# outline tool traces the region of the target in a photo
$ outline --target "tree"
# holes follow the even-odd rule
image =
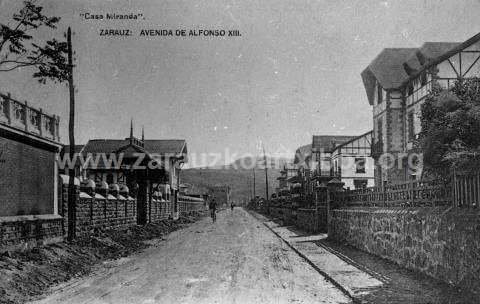
[[[69,121],[69,131],[70,159],[73,159],[74,148],[75,144],[74,135],[74,116],[75,110],[73,76],[73,53],[71,43],[71,30],[69,27],[66,35],[67,41],[58,41],[54,39],[46,41],[44,47],[31,41],[33,37],[31,33],[37,31],[41,28],[45,28],[56,29],[56,24],[60,21],[60,17],[49,17],[43,14],[43,7],[36,5],[36,0],[26,0],[19,12],[13,14],[14,25],[0,24],[0,72],[9,72],[22,67],[35,67],[36,69],[32,76],[44,85],[48,81],[52,81],[58,83],[68,83],[70,96]],[[74,168],[70,168],[69,173],[68,204],[68,217],[69,221],[68,234],[68,239],[72,241],[75,237],[76,223],[76,197],[74,181],[75,173]]]
[[[424,154],[424,163],[427,174],[447,177],[453,168],[463,171],[478,167],[480,151],[480,78],[470,78],[457,81],[453,87],[447,90],[439,87],[434,87],[422,107],[421,124],[422,128],[417,145]]]
[[[55,29],[60,17],[49,17],[43,14],[43,8],[35,4],[35,1],[24,1],[23,6],[19,11],[13,14],[12,19],[14,21],[12,25],[0,23],[0,72],[7,72],[12,71],[21,67],[34,66],[42,66],[44,70],[52,58],[58,55],[64,45],[54,39],[47,42],[46,46],[42,47],[32,41],[32,33],[42,28],[48,28]]]

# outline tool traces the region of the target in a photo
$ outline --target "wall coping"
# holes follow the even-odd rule
[[[68,186],[69,182],[69,176],[64,174],[60,174],[60,178],[61,178],[63,184],[67,184]],[[80,186],[80,181],[79,179],[75,177],[74,180],[74,185],[79,186]]]
[[[98,193],[95,193],[95,199],[105,200],[105,197]]]
[[[92,197],[86,193],[84,192],[80,192],[79,196],[80,198],[91,199]]]
[[[10,223],[17,222],[28,221],[45,220],[43,221],[62,219],[62,216],[61,216],[57,214],[45,214],[41,215],[26,215],[12,216],[8,216],[0,217],[0,224],[5,223]]]

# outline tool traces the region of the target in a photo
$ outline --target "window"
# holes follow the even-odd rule
[[[368,181],[366,180],[360,180],[354,179],[354,181],[353,181],[355,189],[363,189],[367,187],[368,183]]]
[[[379,104],[383,102],[383,92],[382,88],[378,83],[377,86],[377,104]]]
[[[413,141],[415,139],[414,126],[414,112],[412,111],[408,113],[407,117],[408,135],[408,139],[409,141]]]
[[[355,158],[356,172],[357,173],[364,173],[366,172],[365,165],[366,163],[365,158]]]

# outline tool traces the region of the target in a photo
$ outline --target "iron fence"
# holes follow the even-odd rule
[[[333,199],[336,202],[345,205],[372,206],[440,206],[452,204],[452,184],[438,180],[419,180],[378,187],[370,187],[362,189],[352,190],[348,190],[340,192],[332,193]]]

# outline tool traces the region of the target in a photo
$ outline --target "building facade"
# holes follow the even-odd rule
[[[352,189],[359,189],[374,186],[374,161],[371,155],[371,147],[373,130],[368,132],[336,146],[330,154],[330,168],[332,172],[331,175],[335,177],[343,183],[345,188]]]
[[[369,65],[361,74],[369,103],[373,109],[373,124],[374,128],[372,151],[375,161],[375,182],[379,184],[402,182],[421,178],[422,172],[421,155],[418,157],[413,154],[414,143],[421,130],[421,107],[433,85],[438,85],[448,89],[459,79],[480,76],[480,33],[463,42],[427,42],[418,48],[388,48],[383,50]]]
[[[21,102],[12,98],[9,94],[0,94],[0,232],[0,249],[8,249],[20,244],[29,244],[33,245],[61,239],[63,235],[62,228],[62,219],[59,213],[58,194],[58,177],[57,164],[59,153],[61,147],[59,135],[59,116],[45,114],[41,109],[32,108],[25,102]]]
[[[77,163],[77,174],[81,181],[92,180],[97,184],[103,184],[121,188],[126,186],[137,203],[137,223],[142,224],[150,221],[151,205],[154,196],[158,196],[161,200],[166,201],[172,205],[172,218],[178,218],[178,202],[180,178],[180,171],[184,163],[188,161],[186,144],[185,140],[145,140],[143,134],[141,140],[133,136],[133,127],[130,128],[130,136],[124,139],[91,139],[83,146],[74,147],[79,156],[84,160],[89,160],[82,163]],[[68,154],[68,146],[64,152]]]

